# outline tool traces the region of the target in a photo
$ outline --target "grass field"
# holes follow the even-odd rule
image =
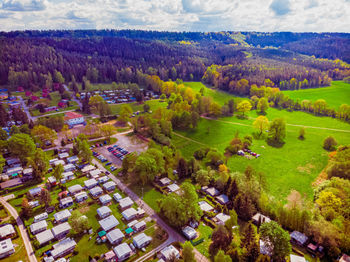
[[[300,99],[300,101],[306,99],[314,102],[318,99],[324,99],[328,104],[332,108],[338,109],[341,104],[350,104],[350,84],[346,83],[342,81],[333,81],[331,86],[327,87],[307,89],[292,91],[283,91],[285,94],[290,96],[293,100]]]
[[[150,100],[148,101],[144,102],[150,106],[150,110],[153,111],[160,107],[166,107],[167,105],[167,103],[166,102],[162,102],[159,100]],[[133,102],[135,103],[129,103],[134,112],[139,111],[143,112],[144,111],[143,108],[144,104],[140,104],[137,102]],[[110,109],[111,107],[112,114],[119,114],[119,113],[121,109],[124,104],[110,104]]]
[[[285,143],[283,147],[279,148],[272,147],[267,144],[265,140],[254,140],[251,149],[255,152],[261,154],[261,158],[249,160],[239,156],[234,156],[228,159],[228,166],[231,171],[244,171],[249,164],[258,171],[263,172],[266,178],[266,188],[269,193],[277,198],[284,200],[291,190],[294,189],[304,194],[310,199],[314,193],[311,184],[327,164],[328,158],[328,152],[323,149],[322,145],[324,138],[331,135],[337,140],[339,144],[350,144],[350,125],[341,121],[327,117],[318,117],[302,112],[291,112],[269,108],[266,116],[271,120],[277,117],[282,117],[286,120],[287,128]],[[240,119],[235,116],[222,118],[214,120],[201,119],[197,129],[193,131],[181,132],[177,132],[173,137],[173,142],[180,150],[184,156],[190,157],[196,149],[207,146],[215,148],[223,153],[225,148],[233,138],[236,132],[239,132],[240,136],[251,135],[254,131],[252,124],[257,115],[255,111],[251,111],[248,115],[248,119]],[[205,88],[205,93],[213,95],[221,103],[226,99],[230,99],[230,94],[216,94],[217,91]],[[306,139],[302,141],[297,138],[300,130],[300,126],[306,126]]]
[[[1,259],[2,262],[9,262],[20,261],[27,262],[29,261],[25,247],[21,237],[22,236],[18,236],[16,239],[12,240],[12,242],[15,247],[15,253],[8,257]]]

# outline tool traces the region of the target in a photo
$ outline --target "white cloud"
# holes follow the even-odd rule
[[[247,0],[243,1],[235,0],[0,0],[0,30],[45,29],[76,29],[81,28],[102,29],[106,28],[121,29],[136,29],[182,31],[220,31],[224,30],[239,31],[286,31],[349,32],[350,16],[350,0],[344,0],[255,0]]]

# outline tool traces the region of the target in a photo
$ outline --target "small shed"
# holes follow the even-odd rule
[[[187,226],[183,228],[182,231],[185,236],[188,240],[192,240],[196,238],[197,238],[197,233],[195,229],[189,226]]]

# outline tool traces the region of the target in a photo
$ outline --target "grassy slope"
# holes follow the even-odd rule
[[[150,100],[145,102],[146,103],[150,106],[150,110],[154,111],[155,110],[159,107],[166,107],[167,105],[167,103],[166,102],[162,102],[159,100]],[[143,105],[145,104],[140,104],[136,102],[132,103],[127,103],[130,105],[134,112],[139,111],[143,111]],[[124,104],[110,104],[110,109],[111,107],[112,114],[117,114],[120,112],[121,108]]]
[[[302,125],[345,130],[350,131],[350,126],[338,120],[326,117],[322,118],[301,112],[289,112],[270,108],[266,116],[271,120],[276,117],[284,117],[288,125],[287,130],[286,144],[281,148],[276,148],[268,146],[264,140],[254,140],[252,150],[261,154],[261,158],[249,160],[238,156],[231,157],[228,162],[229,168],[233,171],[243,171],[249,164],[266,175],[267,189],[273,196],[284,199],[287,196],[291,189],[295,189],[311,198],[313,194],[311,184],[325,166],[327,162],[327,152],[322,149],[322,143],[325,137],[332,135],[341,144],[350,144],[350,132],[346,132],[323,129],[310,128],[306,128],[306,138],[303,142],[297,138],[300,127],[291,125]],[[252,127],[253,119],[257,116],[255,111],[251,111],[249,115],[251,119],[242,120],[235,117],[228,117],[217,120],[219,121],[202,119],[199,124],[198,128],[194,131],[182,132],[177,132],[181,135],[198,142],[189,141],[174,135],[173,142],[187,158],[191,156],[195,150],[204,146],[200,143],[216,148],[222,152],[238,130],[241,137],[250,134],[255,131]],[[210,90],[206,89],[205,93],[214,97],[222,102],[230,99],[230,95],[215,94],[216,90]]]
[[[295,101],[298,97],[301,101],[305,99],[310,100],[314,102],[318,99],[322,99],[326,100],[329,106],[336,109],[342,104],[350,104],[350,84],[346,83],[342,81],[333,81],[331,86],[329,87],[306,89],[294,91],[284,91],[284,93],[290,96]]]

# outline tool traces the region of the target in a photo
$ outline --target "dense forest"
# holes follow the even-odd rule
[[[350,34],[277,33],[250,33],[224,32],[212,33],[184,32],[183,33],[129,30],[79,30],[75,31],[19,31],[0,34],[0,84],[6,84],[13,88],[20,86],[32,90],[38,90],[54,81],[55,72],[60,72],[66,81],[71,81],[73,76],[80,83],[85,75],[92,83],[101,82],[137,82],[137,72],[158,76],[164,81],[177,79],[203,81],[225,90],[241,95],[249,94],[251,85],[265,85],[265,79],[271,79],[270,85],[283,89],[294,89],[324,86],[329,85],[332,79],[338,80],[350,75],[350,65],[343,61],[349,61]]]

